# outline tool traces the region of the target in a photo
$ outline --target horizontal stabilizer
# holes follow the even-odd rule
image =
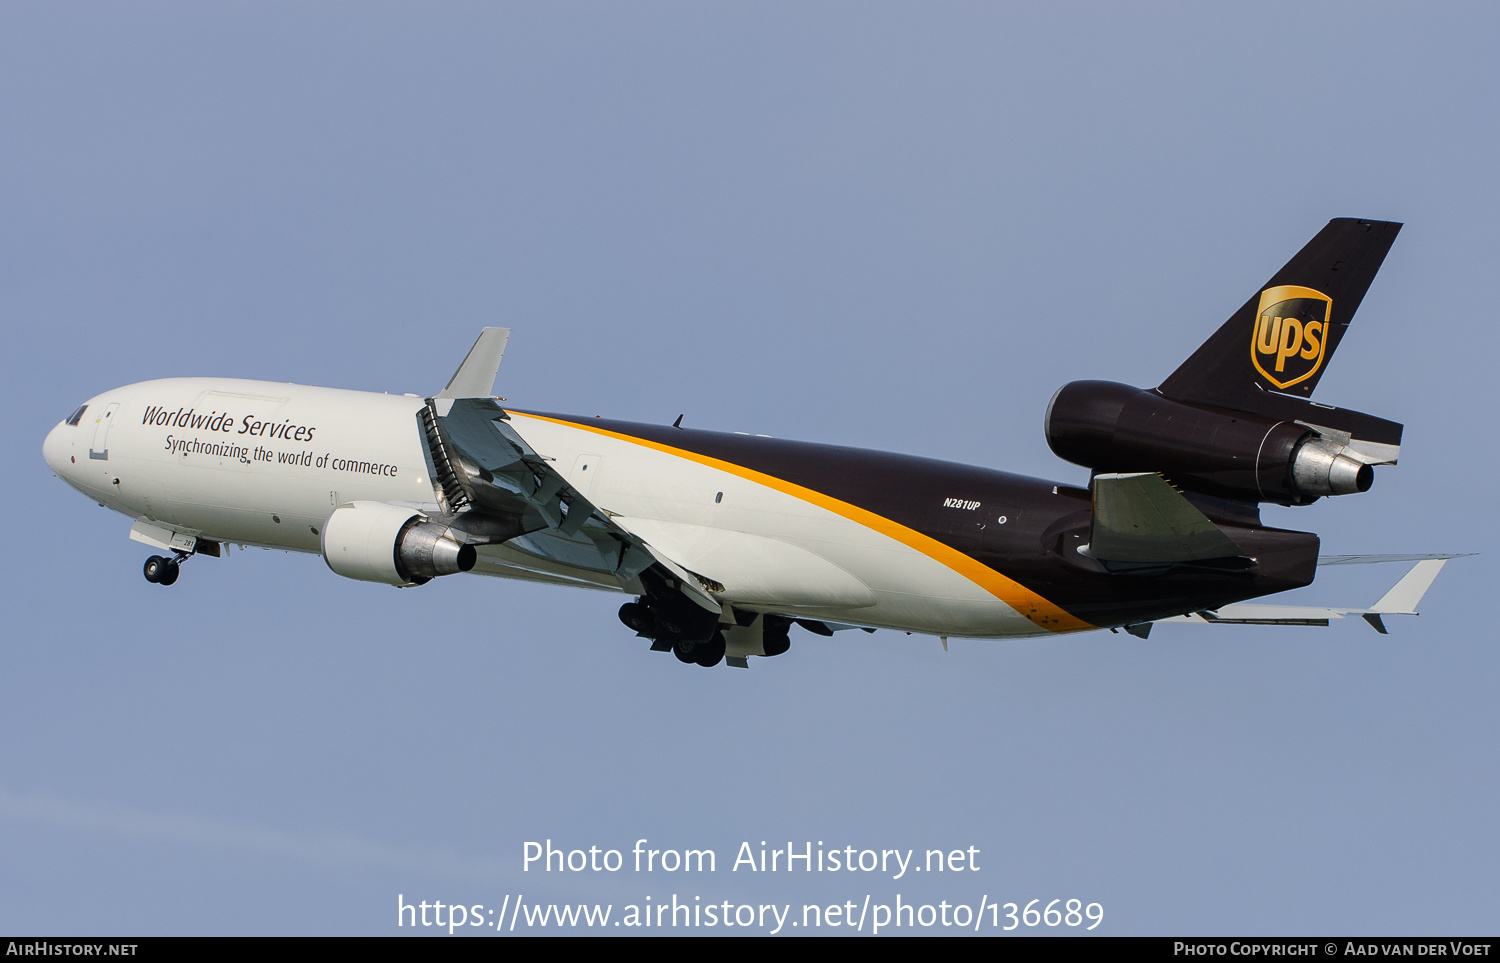
[[[493,396],[494,384],[511,329],[498,327],[485,327],[465,358],[447,385],[436,397],[441,398],[472,398]]]
[[[1079,551],[1101,561],[1154,564],[1197,561],[1241,556],[1243,551],[1160,475],[1153,473],[1097,474],[1092,481],[1094,511],[1089,545]]]

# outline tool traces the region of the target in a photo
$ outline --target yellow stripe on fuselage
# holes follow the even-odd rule
[[[1017,582],[942,542],[890,519],[809,488],[730,462],[600,427],[531,413],[513,412],[516,417],[532,418],[566,427],[579,429],[642,446],[730,473],[818,506],[885,535],[935,560],[972,581],[1040,627],[1056,632],[1080,631],[1096,628]]]

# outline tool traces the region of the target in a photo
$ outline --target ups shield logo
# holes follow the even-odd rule
[[[1251,357],[1256,370],[1277,388],[1286,389],[1310,378],[1319,371],[1325,355],[1325,345],[1331,311],[1331,299],[1315,289],[1292,285],[1283,285],[1265,289],[1261,295],[1251,338]]]

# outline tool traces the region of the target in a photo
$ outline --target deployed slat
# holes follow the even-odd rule
[[[420,412],[425,437],[440,486],[444,495],[449,511],[456,513],[469,505],[470,499],[453,466],[439,427],[434,403],[430,399]]]

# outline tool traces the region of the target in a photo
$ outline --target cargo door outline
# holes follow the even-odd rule
[[[96,424],[93,438],[89,452],[90,459],[101,460],[108,460],[107,440],[113,415],[120,407],[118,403],[109,404],[104,413],[96,418]]]

